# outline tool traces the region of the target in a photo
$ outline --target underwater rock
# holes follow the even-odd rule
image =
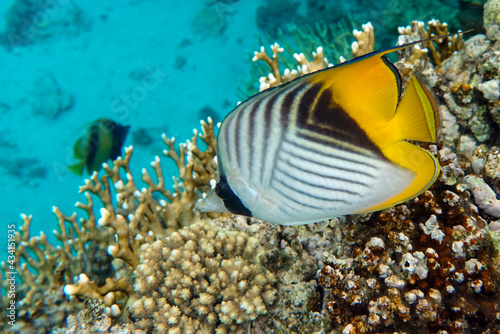
[[[445,190],[438,185],[427,191],[414,201],[383,212],[371,218],[371,222],[364,226],[354,223],[345,222],[342,229],[344,243],[350,239],[355,243],[355,247],[342,257],[331,254],[319,275],[319,282],[332,295],[326,298],[325,308],[338,330],[366,333],[384,332],[394,328],[406,332],[424,331],[431,328],[453,332],[454,327],[475,328],[480,332],[491,326],[500,310],[500,304],[495,297],[498,286],[497,272],[494,265],[495,261],[484,254],[490,247],[487,222],[478,215],[466,192],[458,184],[455,191]],[[471,314],[484,314],[489,324],[477,327],[473,322],[467,320]],[[414,224],[420,221],[420,229]]]
[[[500,201],[496,197],[495,193],[486,183],[482,178],[474,177],[476,176],[467,175],[464,179],[465,184],[467,185],[471,192],[474,197],[474,200],[478,207],[488,214],[498,218],[500,215]]]
[[[273,37],[275,37],[279,27],[294,21],[298,15],[299,2],[287,1],[279,0],[281,1],[275,1],[267,0],[257,9],[256,16],[256,24],[259,29],[266,32]],[[272,17],[272,20],[268,19]]]
[[[488,38],[493,41],[500,40],[500,27],[499,29],[500,21],[500,2],[497,0],[488,0],[484,5],[484,27],[486,31]]]
[[[62,90],[52,73],[45,73],[36,80],[33,85],[34,86],[32,92],[29,97],[29,102],[35,115],[40,115],[52,119],[56,118],[60,113],[68,110],[73,106],[74,100],[72,95]]]
[[[82,9],[72,1],[48,1],[26,0],[15,0],[6,14],[6,24],[5,29],[0,35],[0,43],[8,50],[21,46],[33,44],[45,39],[57,37],[57,38],[78,35],[81,31],[89,28],[90,23],[85,16]]]
[[[448,145],[452,145],[460,137],[459,128],[457,117],[450,112],[446,105],[439,105],[439,112],[441,124],[441,129],[440,129],[443,139]]]
[[[219,114],[214,108],[209,105],[206,105],[204,106],[198,110],[197,115],[199,119],[206,119],[210,117],[214,122],[215,123],[216,123],[220,122],[221,118],[219,115]]]
[[[143,146],[148,146],[152,144],[153,143],[153,139],[146,128],[140,128],[131,132],[132,140],[134,144],[134,145]]]
[[[491,79],[493,80],[486,81],[478,85],[478,89],[482,92],[485,98],[491,102],[497,101],[499,99],[500,95],[500,87],[498,81],[499,80]]]
[[[21,158],[17,159],[0,160],[0,168],[4,169],[7,174],[20,180],[24,186],[33,187],[38,187],[40,180],[46,178],[48,171],[41,161],[34,158]]]
[[[73,334],[94,333],[98,334],[101,333],[116,333],[126,334],[130,333],[139,334],[146,334],[146,332],[135,328],[135,326],[128,324],[117,324],[113,322],[114,319],[108,316],[105,312],[105,306],[103,302],[97,299],[87,299],[84,303],[84,308],[76,314],[72,314],[67,318],[65,327],[59,327],[54,330],[55,333]]]
[[[206,4],[206,6],[199,11],[197,13],[191,24],[193,32],[197,35],[205,37],[212,36],[219,36],[225,29],[227,25],[227,16],[235,13],[236,9],[230,4],[223,1],[213,1]]]

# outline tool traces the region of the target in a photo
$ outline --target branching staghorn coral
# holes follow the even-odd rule
[[[77,262],[71,243],[59,249],[47,245],[48,253],[62,251],[72,254],[69,262],[61,261],[63,275],[55,275],[56,263],[33,257],[32,264],[51,271],[42,281],[60,284],[44,293],[45,285],[32,296],[32,300],[42,299],[36,313],[30,313],[34,325],[23,324],[26,331],[36,332],[33,328],[53,328],[67,317],[67,328],[55,329],[55,333],[79,333],[87,331],[147,333],[144,329],[178,333],[190,328],[219,328],[221,332],[238,330],[259,333],[290,333],[342,331],[346,333],[374,333],[394,330],[397,324],[409,332],[416,329],[455,332],[475,330],[477,326],[497,330],[500,306],[498,302],[500,223],[489,215],[489,208],[480,204],[494,196],[474,196],[474,191],[486,189],[489,195],[498,190],[499,150],[493,146],[498,129],[498,101],[494,101],[494,83],[498,83],[498,52],[483,35],[442,63],[446,70],[441,78],[431,81],[440,103],[440,114],[446,116],[443,133],[451,136],[431,150],[438,155],[443,171],[434,187],[409,202],[373,215],[354,215],[306,226],[283,227],[234,216],[210,222],[193,209],[195,200],[210,189],[210,180],[215,178],[215,137],[210,120],[205,131],[175,151],[174,139],[164,138],[167,145],[166,155],[175,161],[180,173],[172,191],[167,190],[158,157],[152,164],[153,172],[142,171],[142,181],[147,185],[142,189],[128,166],[133,150],[111,167],[105,165],[103,176],[93,175],[82,189],[88,199],[87,204],[76,204],[87,213],[88,219],[77,220],[76,214],[68,217],[55,210],[64,227],[58,235],[64,239],[81,238],[73,247],[82,248],[91,263],[99,256],[91,253],[92,247],[110,252],[113,264],[96,271]],[[430,77],[439,77],[428,61],[420,61],[424,74]],[[258,261],[246,251],[237,252],[238,244],[262,254]],[[465,177],[471,170],[487,184],[475,184]],[[243,281],[253,280],[260,289],[258,293],[242,282],[243,272],[248,274]],[[196,143],[198,136],[207,144],[206,150],[199,148]],[[41,237],[39,249],[44,258],[46,250]],[[96,196],[102,201],[102,210],[93,202]],[[89,320],[88,314],[95,311],[99,319]],[[81,299],[87,299],[93,306],[82,306]],[[479,138],[488,145],[476,148]],[[484,95],[484,99],[476,99],[471,92]],[[71,296],[69,302],[63,292],[63,286]],[[32,274],[27,279],[35,283],[36,277]],[[485,126],[497,132],[483,131]],[[298,61],[312,63],[298,56]],[[188,225],[201,219],[201,224]],[[270,66],[275,60],[268,56]],[[473,150],[477,156],[469,159]]]
[[[151,164],[156,175],[156,184],[146,168],[142,169],[142,181],[148,185],[140,190],[135,183],[129,166],[132,150],[126,148],[126,157],[117,159],[112,168],[104,164],[105,173],[99,181],[98,177],[95,173],[80,190],[82,192],[87,191],[97,196],[102,200],[105,210],[101,210],[102,219],[98,221],[100,225],[114,227],[118,231],[123,222],[113,218],[121,215],[127,222],[131,231],[137,231],[145,237],[152,232],[160,235],[174,231],[199,219],[199,212],[193,210],[199,194],[210,190],[210,180],[216,178],[214,157],[216,148],[216,140],[213,128],[213,123],[210,118],[207,123],[202,121],[202,135],[195,129],[192,139],[186,143],[179,145],[179,154],[175,150],[175,138],[170,139],[164,136],[164,140],[168,148],[164,151],[165,155],[174,161],[179,171],[179,178],[174,178],[174,192],[166,189],[159,156]],[[111,180],[117,193],[116,197],[117,201],[116,208],[112,202],[111,189]],[[201,152],[196,143],[199,136],[206,145],[206,150]],[[166,200],[155,201],[152,195],[158,191]],[[130,258],[130,263],[135,268],[135,261]],[[120,170],[125,173],[126,178],[121,177]],[[123,249],[123,256],[127,256],[127,250]],[[125,241],[125,234],[119,244]],[[135,247],[130,245],[131,250]]]
[[[270,46],[273,53],[272,60],[267,54],[264,47],[262,46],[260,51],[254,53],[253,61],[263,60],[265,62],[271,67],[272,72],[266,77],[260,77],[260,91],[291,81],[299,76],[319,70],[330,66],[329,62],[323,55],[323,48],[319,46],[313,54],[314,60],[310,63],[303,53],[299,54],[294,54],[293,56],[298,65],[297,70],[293,69],[294,70],[285,69],[283,75],[281,75],[279,67],[278,54],[284,52],[284,49],[280,47],[278,43],[276,43]]]
[[[302,24],[298,26],[294,24],[287,24],[277,30],[277,37],[267,36],[262,39],[269,41],[277,41],[271,45],[273,57],[265,56],[265,51],[262,47],[259,51],[255,53],[257,59],[262,59],[272,67],[272,77],[266,74],[265,70],[256,64],[252,64],[251,69],[252,74],[257,73],[265,78],[260,79],[265,82],[260,89],[260,91],[269,84],[271,88],[281,83],[280,67],[286,77],[284,82],[292,80],[296,77],[299,72],[302,74],[308,73],[333,65],[328,60],[342,59],[342,55],[349,51],[348,39],[352,37],[351,31],[352,27],[356,26],[354,19],[349,17],[335,22],[326,23],[322,22],[316,22],[313,24]],[[303,54],[294,55],[294,50],[301,50],[304,52],[309,52],[309,50],[317,50],[313,55],[314,60],[311,69],[302,65],[309,63]],[[253,80],[249,80],[246,89],[242,89],[238,92],[242,97],[247,98],[256,93]],[[277,53],[281,54],[279,64],[277,61]],[[318,46],[322,46],[322,51],[318,52]],[[297,59],[298,55],[302,59],[299,63]],[[298,69],[292,69],[298,64]]]
[[[33,216],[22,215],[23,224],[16,236],[18,243],[18,248],[17,252],[19,269],[20,287],[25,288],[30,287],[26,292],[21,290],[20,295],[24,297],[19,303],[21,307],[20,317],[27,313],[35,313],[44,301],[44,296],[48,291],[57,289],[65,282],[71,281],[72,277],[75,273],[87,271],[89,262],[85,251],[86,235],[78,225],[75,215],[65,220],[61,219],[62,215],[58,209],[54,207],[54,212],[58,218],[60,232],[54,231],[56,237],[61,243],[63,247],[56,247],[49,243],[45,234],[41,232],[40,236],[32,237],[29,230]],[[69,227],[64,223],[69,222]],[[88,225],[89,230],[93,228]]]
[[[166,189],[159,156],[152,163],[154,174],[149,173],[146,169],[142,170],[142,181],[147,185],[140,190],[129,166],[133,151],[131,147],[126,149],[125,157],[117,159],[112,166],[104,165],[104,174],[100,178],[95,172],[80,190],[87,198],[87,204],[79,202],[75,205],[86,213],[87,218],[77,218],[77,213],[67,217],[55,206],[53,210],[59,221],[59,230],[54,232],[60,243],[57,247],[49,243],[43,231],[40,236],[32,237],[29,232],[32,217],[23,215],[23,224],[16,236],[18,246],[16,266],[20,282],[17,294],[19,309],[18,319],[23,329],[36,331],[30,318],[35,317],[46,322],[37,324],[43,328],[55,327],[63,321],[69,312],[82,308],[75,298],[68,302],[63,294],[103,300],[110,316],[119,315],[132,291],[130,273],[138,264],[138,249],[144,242],[152,242],[160,235],[166,236],[182,227],[200,220],[200,214],[194,207],[197,199],[210,189],[210,180],[216,177],[214,160],[216,143],[212,119],[202,123],[202,134],[195,130],[191,140],[180,146],[177,154],[174,139],[164,138],[167,148],[165,155],[174,161],[179,170],[179,177],[174,179],[174,191]],[[122,260],[125,264],[114,268],[111,264],[112,258]],[[157,201],[155,193],[160,193],[165,199]],[[4,274],[8,271],[6,263],[2,263],[2,270]],[[198,147],[198,137],[204,142],[204,147]],[[100,217],[95,211],[101,206]],[[101,204],[94,203],[95,196]],[[105,249],[110,254],[101,254]],[[4,289],[8,283],[2,282]]]
[[[65,283],[71,282],[73,276],[83,272],[91,272],[94,254],[88,252],[85,246],[91,233],[85,232],[93,229],[91,220],[85,222],[86,230],[77,223],[75,215],[68,217],[63,216],[58,209],[54,207],[54,212],[59,219],[58,230],[53,232],[61,245],[56,247],[49,242],[43,232],[38,236],[31,237],[30,230],[32,216],[22,215],[23,223],[16,235],[16,242],[17,246],[16,253],[15,270],[7,266],[7,262],[2,262],[1,270],[4,274],[15,271],[17,280],[15,296],[17,315],[15,322],[23,324],[18,328],[36,333],[43,328],[49,328],[63,321],[68,314],[80,308],[80,306],[72,303],[66,303],[61,309],[57,305],[64,303],[64,296],[62,288]],[[7,281],[2,280],[2,287],[8,291]]]
[[[166,236],[177,230],[200,220],[200,214],[194,207],[198,198],[210,188],[210,180],[215,178],[215,164],[214,160],[216,143],[212,120],[202,121],[202,135],[195,130],[192,139],[185,144],[179,145],[179,155],[175,150],[175,140],[163,136],[168,149],[163,153],[174,161],[179,170],[179,179],[174,178],[174,192],[166,189],[159,156],[151,163],[157,178],[156,184],[146,169],[142,169],[142,181],[148,185],[139,191],[129,166],[133,148],[127,148],[124,158],[119,157],[114,163],[112,168],[105,163],[104,168],[106,174],[99,179],[96,172],[79,191],[91,193],[100,198],[104,207],[100,209],[101,217],[98,221],[98,225],[112,228],[116,241],[107,247],[108,252],[113,258],[122,260],[133,269],[139,265],[138,248],[146,242],[150,243],[160,236]],[[106,287],[98,287],[84,275],[80,275],[78,282],[65,286],[65,293],[69,295],[81,295],[91,298],[101,298],[108,307],[108,314],[119,316],[131,291],[122,279],[106,279]],[[113,205],[110,181],[113,182],[117,203]],[[206,145],[205,151],[200,150],[197,145],[199,136]],[[167,199],[157,201],[154,197],[155,191],[160,193]],[[120,170],[124,170],[125,178],[121,175]]]
[[[374,28],[370,22],[362,25],[362,31],[354,30],[353,34],[357,41],[353,42],[351,46],[352,53],[354,57],[359,57],[374,51],[375,49],[375,41]]]
[[[291,81],[300,76],[320,70],[328,67],[333,66],[324,54],[324,48],[318,45],[316,51],[312,51],[313,60],[309,61],[303,53],[294,53],[293,57],[297,65],[297,69],[291,69],[286,68],[281,75],[278,56],[286,50],[276,43],[271,46],[272,58],[266,52],[263,45],[259,51],[254,52],[254,57],[251,59],[255,62],[261,60],[268,64],[271,69],[271,73],[259,79],[260,85],[260,91]],[[373,28],[370,22],[362,26],[363,31],[354,30],[353,34],[357,41],[353,43],[351,47],[352,53],[355,57],[361,56],[370,52],[374,51],[375,38]],[[346,61],[341,55],[340,60]]]
[[[450,57],[454,52],[464,48],[465,46],[461,33],[456,34],[432,41],[423,42],[423,48],[415,45],[411,50],[411,55],[408,62],[413,64],[427,55],[427,52],[430,52],[430,56],[433,62],[436,67],[441,67],[444,60]],[[398,39],[398,44],[400,45],[416,41],[430,38],[438,36],[442,36],[450,34],[447,23],[442,23],[438,20],[432,19],[434,20],[429,21],[427,30],[424,28],[425,24],[421,21],[413,21],[411,26],[403,27],[399,27],[398,31],[400,35]]]
[[[253,61],[263,60],[271,69],[271,73],[259,79],[260,85],[260,91],[288,82],[302,75],[317,71],[333,65],[324,55],[325,49],[321,46],[317,46],[316,52],[312,52],[313,60],[309,61],[303,53],[298,54],[294,52],[293,57],[298,66],[297,69],[292,69],[286,68],[281,75],[278,55],[286,50],[277,43],[275,43],[271,46],[272,58],[266,52],[263,45],[259,51],[254,52]],[[413,65],[425,57],[430,49],[430,55],[435,65],[439,67],[445,59],[449,58],[453,52],[462,49],[465,45],[461,34],[458,34],[440,39],[436,41],[424,42],[424,49],[417,45],[410,49],[410,55],[404,60],[407,65]],[[449,34],[447,24],[436,20],[431,20],[428,24],[428,29],[424,30],[424,23],[420,21],[413,21],[412,26],[403,27],[399,27],[400,36],[398,42],[399,45],[437,36]],[[375,37],[373,25],[369,22],[362,25],[362,31],[354,30],[353,35],[357,40],[351,44],[351,52],[354,57],[359,57],[374,51],[375,49]],[[339,57],[342,62],[347,59]],[[409,52],[404,50],[400,52]]]

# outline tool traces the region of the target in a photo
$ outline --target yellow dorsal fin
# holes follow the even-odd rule
[[[332,103],[342,108],[348,112],[350,117],[354,119],[360,127],[364,129],[370,138],[378,134],[378,128],[395,116],[401,92],[401,79],[399,73],[393,64],[388,61],[385,55],[424,42],[443,38],[451,35],[438,36],[388,49],[370,53],[325,70],[313,73],[308,79],[313,83],[320,83],[327,89],[331,89],[333,98]],[[429,111],[435,107],[432,96],[426,88],[416,80],[413,84],[420,101],[423,106],[429,127],[432,123]],[[414,138],[426,138],[418,140],[435,141],[435,137],[429,134],[425,136],[419,136]]]
[[[405,141],[400,141],[388,147],[383,152],[386,157],[400,166],[411,170],[415,176],[410,186],[405,189],[404,191],[392,198],[374,207],[370,208],[362,212],[371,212],[385,209],[404,202],[417,196],[429,188],[435,181],[439,174],[439,163],[435,157],[429,151]]]
[[[358,58],[354,61],[342,65],[323,72],[319,72],[311,77],[312,83],[321,82],[325,88],[330,89],[332,92],[334,103],[350,113],[349,114],[358,124],[364,128],[363,123],[375,121],[389,121],[393,116],[399,100],[401,84],[399,74],[392,64],[385,60],[382,53],[378,53],[371,56]]]
[[[386,146],[402,140],[412,140],[428,142],[436,142],[437,131],[439,122],[437,105],[431,93],[416,77],[412,77],[399,104],[393,119],[385,123],[379,123],[375,131],[370,132],[370,138],[382,149]]]
[[[437,105],[431,93],[416,77],[413,76],[402,98],[397,110],[394,118],[391,122],[394,126],[393,128],[398,129],[400,133],[397,135],[397,139],[414,140],[428,142],[436,142],[436,134],[439,122]]]

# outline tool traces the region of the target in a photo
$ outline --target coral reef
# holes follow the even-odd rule
[[[260,50],[255,52],[252,61],[255,62],[261,60],[271,67],[271,73],[259,79],[260,85],[260,91],[288,82],[302,75],[314,72],[328,67],[332,65],[324,54],[324,47],[317,45],[317,50],[312,52],[313,61],[309,61],[303,53],[298,54],[294,52],[293,57],[297,65],[297,69],[292,69],[286,68],[281,75],[278,56],[286,50],[277,43],[271,44],[272,58],[266,52],[264,46],[261,46]],[[374,47],[375,39],[373,27],[369,22],[363,26],[363,31],[354,30],[354,36],[357,41],[352,43],[352,52],[355,57],[374,51]],[[340,57],[341,62],[346,58]]]
[[[227,26],[227,16],[235,14],[236,10],[230,3],[236,1],[208,1],[203,8],[198,11],[195,17],[192,21],[192,30],[196,35],[206,37],[219,35],[224,31]]]
[[[299,5],[292,6],[289,2],[282,8],[274,1],[269,3],[265,2],[257,11],[267,13],[257,16],[258,25],[263,31],[264,35],[261,39],[264,44],[271,43],[272,45],[279,44],[280,59],[276,66],[282,70],[291,69],[298,64],[293,50],[300,50],[304,52],[317,51],[318,46],[322,45],[322,56],[328,66],[328,59],[335,65],[349,50],[349,40],[352,40],[352,29],[358,25],[358,20],[351,15],[340,15],[338,4],[334,6],[328,3],[321,3],[307,2],[308,15],[304,17],[297,12]],[[244,99],[256,94],[258,91],[253,80],[256,74],[260,76],[267,76],[266,71],[255,62],[250,65],[250,78],[244,83],[245,87],[238,90],[238,95]],[[300,54],[301,59],[307,60],[305,54]],[[274,15],[272,20],[266,19],[270,15]],[[316,53],[311,56],[316,59]],[[273,72],[274,78],[279,79]],[[291,76],[288,81],[295,77]],[[266,61],[268,59],[260,58]],[[275,15],[271,14],[276,11]],[[259,88],[262,90],[264,86]]]
[[[108,242],[107,251],[114,259],[120,259],[134,269],[139,265],[138,249],[143,243],[155,241],[157,237],[165,236],[200,219],[200,213],[193,208],[200,194],[210,189],[209,181],[215,177],[215,164],[213,160],[215,153],[215,136],[213,130],[213,123],[210,118],[208,123],[202,121],[203,134],[199,135],[206,145],[206,150],[202,151],[196,146],[199,131],[195,130],[192,140],[179,146],[179,155],[175,150],[175,139],[164,136],[164,140],[168,148],[164,154],[174,161],[179,169],[180,181],[174,177],[174,193],[166,189],[159,157],[151,164],[156,175],[156,184],[146,169],[142,170],[142,181],[148,186],[139,190],[136,185],[129,164],[133,149],[128,148],[124,159],[118,158],[111,168],[105,164],[104,168],[107,173],[99,179],[95,172],[80,190],[96,195],[104,205],[100,210],[101,216],[98,221],[99,227],[107,227],[111,229],[116,242]],[[85,275],[80,275],[77,283],[66,285],[64,290],[66,294],[102,299],[108,308],[107,313],[119,317],[131,292],[130,285],[125,283],[125,278],[106,278],[106,285],[99,287]],[[88,194],[89,202],[85,209],[95,219],[92,203]],[[116,206],[113,202],[110,181],[114,186],[116,193]],[[166,200],[157,201],[154,196],[158,191]],[[125,177],[119,172],[123,169]]]
[[[24,331],[43,332],[43,328],[55,328],[62,325],[69,313],[77,311],[83,307],[78,301],[80,297],[98,299],[105,303],[107,315],[119,316],[132,292],[131,272],[139,264],[138,249],[143,243],[156,240],[156,236],[166,236],[182,227],[198,221],[200,217],[194,206],[201,193],[210,190],[210,180],[215,177],[215,137],[212,122],[209,118],[208,123],[202,121],[202,134],[195,130],[191,140],[179,146],[179,154],[175,149],[175,140],[164,137],[167,148],[165,155],[174,161],[179,170],[179,178],[174,178],[174,191],[166,189],[159,157],[152,163],[155,181],[147,170],[143,168],[141,180],[147,185],[139,190],[129,165],[133,151],[131,147],[126,149],[126,157],[117,159],[112,166],[105,165],[105,174],[100,177],[95,172],[80,190],[87,197],[87,204],[78,202],[76,206],[84,211],[88,217],[78,219],[76,214],[65,216],[57,207],[53,208],[59,222],[59,231],[54,231],[60,246],[51,245],[43,233],[39,236],[32,237],[29,232],[31,217],[23,216],[24,224],[16,235],[17,249],[16,269],[20,283],[16,298],[19,308],[16,327]],[[198,136],[205,143],[203,150],[197,146]],[[2,263],[2,272],[8,272],[6,263]],[[7,297],[2,295],[2,305],[7,305]],[[163,195],[165,199],[156,200],[156,193]],[[8,282],[2,280],[2,287],[6,289]],[[93,196],[97,197],[101,203],[94,203]],[[121,261],[112,265],[112,259]],[[68,301],[67,295],[76,296]],[[95,214],[100,209],[100,217]]]
[[[404,61],[408,64],[414,64],[425,55],[429,55],[436,67],[441,67],[444,60],[448,58],[456,51],[463,49],[465,45],[461,34],[457,34],[449,35],[448,27],[448,23],[442,23],[438,20],[433,19],[428,22],[427,30],[424,28],[425,24],[421,21],[413,21],[411,26],[397,28],[400,34],[398,40],[398,44],[403,44],[426,39],[438,36],[447,36],[433,41],[428,41],[423,43],[423,48],[415,46],[411,50],[411,54],[410,59]]]
[[[202,122],[202,134],[196,131],[190,141],[176,148],[174,139],[165,138],[167,157],[175,162],[180,172],[172,191],[168,189],[158,157],[151,163],[153,172],[143,169],[141,175],[142,187],[130,168],[131,148],[111,165],[105,165],[101,177],[95,172],[81,189],[88,201],[76,205],[86,213],[86,218],[65,215],[55,208],[59,223],[59,248],[51,245],[44,234],[33,238],[29,232],[31,217],[23,216],[24,224],[16,236],[19,246],[16,264],[20,282],[18,292],[18,318],[14,329],[1,322],[0,327],[11,332],[56,333],[193,333],[197,332],[308,333],[491,333],[500,331],[500,198],[500,155],[498,145],[500,122],[498,96],[500,58],[499,1],[489,1],[485,7],[485,35],[476,35],[463,42],[460,35],[402,52],[396,65],[405,79],[418,72],[435,93],[442,125],[437,145],[423,145],[438,157],[442,172],[432,188],[407,203],[373,214],[347,216],[304,226],[277,226],[245,217],[201,215],[195,207],[196,201],[208,191],[216,176],[215,148],[216,142],[212,121]],[[271,74],[261,78],[261,89],[277,86],[298,76],[330,66],[322,47],[317,47],[310,62],[302,53],[294,55],[298,69],[282,70],[278,58],[284,49],[274,43],[271,56],[262,49],[253,57],[271,68]],[[419,21],[400,29],[400,42],[407,42],[446,31],[446,24],[431,20],[426,28]],[[372,25],[363,25],[363,32],[356,32],[352,52],[358,55],[373,50],[375,34]],[[10,301],[4,293],[0,300],[1,307],[6,307]],[[7,264],[3,262],[0,276],[7,277]],[[198,146],[198,136],[206,144]],[[9,288],[5,278],[1,286]]]
[[[365,333],[384,332],[394,328],[406,332],[436,332],[444,330],[450,332],[483,332],[495,324],[500,313],[500,304],[497,297],[499,287],[498,272],[493,258],[489,256],[491,245],[487,220],[480,215],[469,193],[462,184],[457,184],[453,192],[439,181],[431,190],[426,192],[410,203],[373,215],[361,231],[355,224],[342,225],[342,233],[352,246],[348,253],[341,256],[331,254],[319,276],[319,283],[331,293],[325,306],[334,323],[348,333]],[[500,329],[498,322],[495,328]]]
[[[444,19],[451,24],[454,29],[462,28],[465,25],[458,21],[460,12],[459,8],[448,2],[423,1],[409,0],[411,1],[389,0],[383,14],[384,19],[382,24],[388,31],[392,31],[398,27],[403,22],[411,22],[412,20],[427,21],[437,17]],[[469,19],[472,20],[473,16]],[[472,22],[468,22],[469,25]]]
[[[496,116],[498,112],[497,85],[499,80],[498,45],[494,45],[498,21],[486,27],[490,36],[476,35],[463,43],[460,35],[451,36],[444,40],[402,52],[400,60],[396,65],[406,78],[413,73],[421,73],[429,84],[436,89],[442,123],[440,150],[433,148],[442,164],[442,174],[434,186],[413,201],[371,216],[361,230],[355,218],[341,225],[345,245],[351,245],[346,252],[331,252],[319,276],[319,283],[327,289],[326,309],[336,327],[346,333],[372,333],[396,330],[404,332],[483,332],[500,329],[498,322],[500,304],[497,297],[499,288],[498,253],[494,242],[498,239],[498,230],[493,231],[498,215],[498,148],[487,146],[496,142],[499,126]],[[448,33],[446,24],[433,20],[426,31],[422,22],[414,21],[411,27],[400,28],[400,44],[436,35]],[[427,55],[435,65],[430,65]]]
[[[19,157],[21,158],[15,159],[4,160],[0,161],[0,167],[3,171],[3,173],[15,178],[19,179],[20,183],[26,186],[33,187],[38,187],[40,180],[45,178],[48,173],[48,169],[37,159],[29,157],[30,158]],[[12,144],[13,148],[16,146]]]
[[[477,35],[466,41],[465,48],[453,54],[443,65],[441,70],[445,78],[444,82],[438,86],[445,103],[441,107],[449,118],[444,125],[445,130],[452,123],[458,125],[457,137],[450,140],[445,139],[445,144],[458,145],[457,154],[470,157],[474,148],[480,143],[493,144],[500,122],[498,100],[495,99],[496,92],[492,91],[498,82],[499,78],[499,71],[498,51],[493,47],[492,42],[483,35]]]
[[[324,46],[325,56],[330,59],[336,60],[345,53],[348,48],[348,44],[347,40],[352,39],[352,30],[357,24],[350,18],[346,18],[326,23],[322,21],[314,21],[308,24],[302,24],[299,26],[295,24],[287,24],[279,29],[276,38],[269,37],[268,39],[279,41],[287,51],[283,62],[286,67],[291,67],[295,59],[286,57],[288,53],[293,54],[291,51],[297,49],[307,51],[316,49],[318,45]]]

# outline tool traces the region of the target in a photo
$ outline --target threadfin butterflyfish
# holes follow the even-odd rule
[[[73,154],[76,159],[81,161],[68,167],[69,170],[81,176],[85,167],[89,175],[94,171],[98,171],[106,161],[115,159],[121,155],[121,151],[129,130],[130,126],[123,126],[109,119],[98,119],[90,124],[89,128],[86,134],[78,139],[74,145],[73,150]]]
[[[222,122],[218,135],[217,150],[218,178],[215,188],[197,204],[202,212],[229,212],[284,225],[294,225],[320,221],[349,214],[374,212],[402,203],[419,195],[433,184],[439,173],[439,164],[434,154],[408,141],[436,142],[438,125],[437,106],[432,94],[416,77],[412,77],[403,95],[401,77],[395,66],[386,58],[387,54],[414,45],[421,41],[371,53],[329,68],[300,77],[290,82],[262,92],[239,104]]]

